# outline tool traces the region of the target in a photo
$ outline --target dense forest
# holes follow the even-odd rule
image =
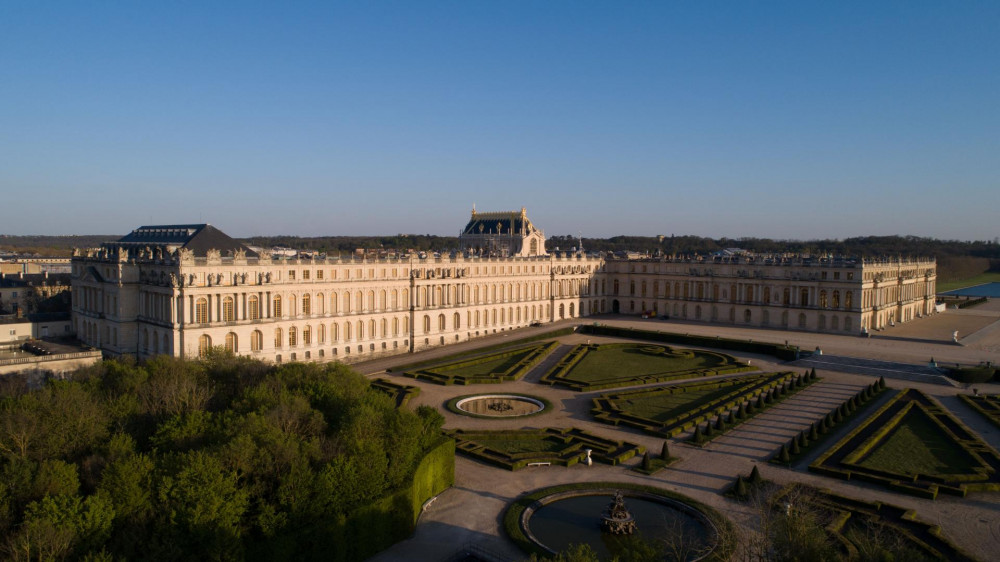
[[[343,558],[330,530],[348,514],[407,484],[421,456],[439,439],[443,418],[433,408],[398,409],[387,395],[371,389],[365,378],[339,363],[272,365],[219,352],[200,362],[159,356],[140,365],[132,360],[108,361],[76,372],[71,380],[51,380],[36,390],[6,378],[0,392],[0,558],[8,560],[78,559],[89,560],[147,559],[286,560]]]

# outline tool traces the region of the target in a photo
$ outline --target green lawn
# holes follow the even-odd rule
[[[972,456],[963,449],[937,425],[923,409],[915,407],[908,411],[899,425],[866,456],[858,464],[862,467],[905,474],[941,475],[970,473],[981,465]]]
[[[640,348],[663,347],[646,344],[624,345],[600,345],[596,350],[589,350],[580,362],[574,366],[569,375],[572,380],[590,382],[615,378],[623,378],[630,379],[648,375],[671,372],[679,372],[720,366],[730,363],[721,355],[691,350],[683,350],[677,353],[653,354],[643,352]]]
[[[533,347],[522,352],[513,354],[507,357],[501,357],[484,362],[455,368],[442,368],[448,366],[441,366],[434,368],[428,369],[428,372],[435,372],[452,377],[468,377],[485,376],[491,373],[498,372],[504,372],[537,349]]]
[[[734,391],[734,387],[727,386],[722,388],[692,391],[669,394],[661,393],[629,399],[620,399],[615,401],[624,411],[630,414],[657,421],[663,422],[702,404]]]
[[[991,282],[1000,282],[1000,272],[987,272],[971,278],[956,281],[940,282],[936,283],[936,291],[939,293],[973,286]]]

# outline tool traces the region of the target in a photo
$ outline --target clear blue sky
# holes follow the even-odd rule
[[[0,0],[0,234],[126,233],[139,224],[209,222],[234,235],[457,234],[474,202],[479,210],[527,209],[546,234],[755,236],[799,239],[897,233],[960,239],[993,239],[1000,229],[1000,1],[593,2],[519,1],[393,2],[56,2]]]

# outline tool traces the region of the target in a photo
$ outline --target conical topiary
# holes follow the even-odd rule
[[[779,454],[779,461],[783,463],[790,463],[790,456],[787,444],[782,444]]]
[[[651,471],[651,459],[648,451],[646,451],[643,456],[642,461],[642,469],[646,471]]]
[[[739,498],[746,498],[748,494],[747,486],[745,481],[742,475],[738,475],[734,488],[734,494]]]
[[[741,402],[739,408],[737,412],[737,418],[742,419],[746,418],[747,410],[746,404],[745,402]]]
[[[692,439],[695,443],[699,443],[703,441],[703,436],[700,424],[697,424]]]
[[[660,458],[665,461],[669,459],[670,458],[669,453],[668,441],[667,443],[666,439],[663,443],[661,450]]]
[[[791,439],[791,454],[797,455],[800,454],[801,450],[798,437]]]
[[[878,382],[878,388],[883,390],[886,386],[885,381],[883,376],[880,376]]]
[[[823,428],[828,430],[834,426],[834,422],[832,414],[828,413],[823,419]]]
[[[800,447],[805,447],[809,444],[808,438],[805,432],[800,432],[798,435],[798,443]]]
[[[809,379],[810,377],[810,381],[812,381],[816,380],[817,377],[815,368],[813,367],[810,372]]]
[[[764,396],[763,394],[759,394],[756,401],[755,406],[755,407],[759,409],[763,409],[764,405]]]
[[[842,406],[836,409],[833,418],[834,423],[839,423],[843,421],[844,416],[842,412],[843,408]]]
[[[817,440],[819,437],[818,431],[815,424],[810,425],[809,438],[812,440]]]
[[[752,484],[758,484],[762,481],[762,477],[756,464],[755,464],[752,469],[749,476],[748,481]]]
[[[717,416],[714,428],[715,430],[722,431],[725,429],[725,423],[722,415],[718,415],[720,416]]]
[[[734,421],[734,414],[731,410],[727,415],[726,418],[725,423],[730,426],[733,425]]]
[[[707,422],[705,427],[704,436],[707,437],[711,437],[714,435],[714,431],[711,422]]]

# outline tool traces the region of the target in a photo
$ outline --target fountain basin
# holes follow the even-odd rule
[[[446,405],[447,409],[458,414],[476,417],[493,418],[507,418],[528,416],[538,414],[548,408],[548,402],[540,398],[519,394],[501,394],[483,394],[463,396],[451,399]]]

